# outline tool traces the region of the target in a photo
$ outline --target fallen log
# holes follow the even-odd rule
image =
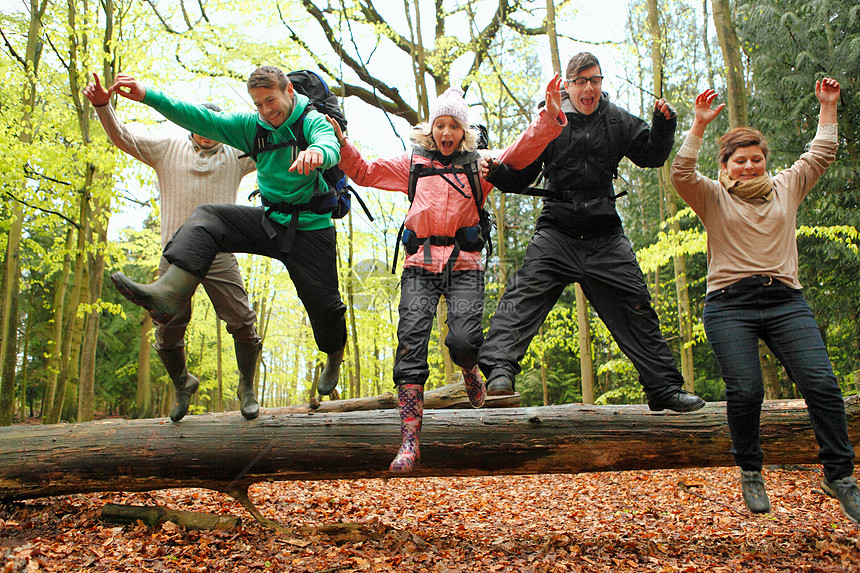
[[[151,528],[165,522],[171,522],[186,529],[211,529],[228,531],[234,529],[241,523],[241,519],[234,516],[200,512],[193,512],[176,510],[160,506],[145,506],[123,505],[109,503],[103,506],[100,513],[100,518],[106,522],[130,525],[136,525],[138,520]]]
[[[166,419],[112,420],[43,426],[12,426],[0,428],[0,502],[48,496],[103,491],[148,491],[157,489],[199,487],[227,493],[242,503],[260,522],[276,527],[257,512],[247,494],[249,485],[265,481],[342,479],[393,477],[386,469],[399,448],[399,415],[393,410],[336,413],[262,414],[255,421],[245,421],[238,412],[191,416],[176,424]],[[723,466],[733,465],[723,401],[689,414],[651,413],[645,405],[597,406],[575,404],[543,407],[465,410],[426,410],[422,435],[422,460],[413,477],[561,473]],[[766,464],[817,464],[817,449],[803,400],[765,402],[762,413],[761,438]],[[850,438],[856,445],[860,440],[860,395],[846,398]]]
[[[348,412],[374,410],[393,409],[398,407],[397,397],[390,392],[377,396],[340,400],[332,400],[320,401],[315,398],[311,403],[264,410],[270,415],[279,415],[293,413],[311,413]],[[424,404],[426,409],[471,409],[463,382],[457,382],[426,391]],[[516,407],[520,405],[520,394],[509,396],[487,396],[484,408],[505,408]]]

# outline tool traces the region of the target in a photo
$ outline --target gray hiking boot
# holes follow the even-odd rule
[[[757,471],[745,471],[741,470],[741,479],[743,498],[748,509],[753,513],[768,513],[771,509],[771,504],[765,488],[765,486],[761,472]]]
[[[825,492],[830,496],[835,498],[839,501],[842,511],[849,519],[855,523],[860,523],[860,490],[858,487],[856,478],[850,476],[834,480],[829,483],[826,478],[822,478],[821,485]]]

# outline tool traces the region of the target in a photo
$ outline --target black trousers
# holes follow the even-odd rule
[[[639,375],[639,379],[649,400],[662,400],[677,392],[684,383],[672,354],[660,331],[659,320],[651,305],[651,297],[629,240],[623,234],[587,239],[572,238],[553,227],[543,227],[538,229],[529,244],[523,266],[510,279],[493,318],[479,357],[481,369],[487,378],[504,375],[512,377],[521,371],[519,364],[536,334],[563,291],[570,283],[579,282],[585,295],[607,327],[620,348],[632,362]]]
[[[453,271],[447,277],[445,273],[436,274],[419,267],[404,268],[401,278],[401,296],[399,305],[398,342],[393,372],[394,384],[424,384],[429,376],[428,358],[428,346],[439,299],[443,294],[446,300],[448,333],[445,340],[453,362],[463,368],[469,369],[475,366],[483,338],[481,321],[483,309],[484,285],[484,270]]]
[[[336,233],[333,227],[318,230],[296,231],[288,253],[282,250],[286,227],[264,220],[264,208],[221,204],[199,205],[166,245],[164,255],[168,262],[201,278],[205,277],[218,252],[258,254],[280,260],[287,269],[309,317],[317,346],[323,352],[330,353],[343,348],[346,342],[345,307],[339,292],[336,259]]]

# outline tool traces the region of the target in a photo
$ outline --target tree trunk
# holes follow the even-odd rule
[[[740,45],[732,15],[730,4],[728,0],[712,0],[712,9],[716,32],[719,40],[725,68],[726,80],[727,110],[731,128],[748,126],[748,118],[744,77],[744,69],[741,57]]]
[[[354,263],[354,245],[353,220],[351,211],[348,215],[348,227],[349,231],[347,269],[347,276],[346,280],[350,329],[349,335],[352,348],[352,354],[353,378],[354,382],[351,386],[350,397],[355,398],[361,397],[361,386],[362,374],[360,356],[359,341],[356,324],[357,324],[355,312],[355,288],[354,283],[355,275],[353,267]]]
[[[65,327],[63,331],[61,346],[62,350],[59,357],[60,367],[52,406],[45,423],[50,424],[58,423],[61,419],[67,388],[69,384],[70,372],[78,373],[78,369],[74,365],[77,361],[71,355],[78,356],[79,344],[75,344],[75,337],[79,339],[82,328],[79,324],[77,312],[82,293],[85,271],[85,251],[90,209],[89,201],[86,193],[82,192],[80,196],[80,215],[79,220],[82,226],[78,230],[76,247],[75,270],[70,298],[67,302],[64,319]],[[89,189],[89,180],[84,186]],[[72,383],[77,385],[77,376]]]
[[[62,269],[53,286],[54,297],[52,306],[53,316],[52,334],[47,346],[49,353],[46,362],[45,370],[47,374],[43,399],[41,415],[43,423],[48,423],[56,394],[62,349],[62,344],[66,313],[65,312],[65,296],[67,291],[69,278],[71,271],[71,257],[74,241],[74,228],[70,227],[67,232],[65,247],[65,255]]]
[[[96,359],[101,313],[99,309],[93,307],[86,319],[86,327],[82,347],[83,351],[79,375],[80,383],[78,398],[78,422],[84,422],[94,420],[94,398]],[[95,217],[98,230],[96,252],[89,260],[91,270],[90,277],[90,290],[89,303],[94,306],[99,302],[102,290],[105,266],[104,247],[107,243],[107,222]]]
[[[11,424],[14,416],[15,408],[15,379],[18,351],[18,335],[19,278],[18,263],[14,263],[15,271],[7,275],[6,280],[10,282],[12,287],[11,291],[7,293],[8,299],[4,302],[5,322],[2,326],[4,333],[2,347],[2,375],[0,375],[0,426],[6,426]],[[14,256],[17,260],[17,252]]]
[[[3,287],[2,298],[0,305],[0,362],[3,366],[2,382],[0,382],[0,425],[11,424],[14,408],[14,368],[17,357],[17,327],[20,243],[23,229],[24,209],[21,203],[12,201],[9,216],[10,224],[7,240],[2,283]],[[18,140],[28,145],[33,139],[32,111],[37,97],[36,80],[38,72],[38,65],[43,45],[41,35],[43,18],[48,2],[44,0],[40,3],[35,0],[30,0],[30,17],[23,66],[27,81],[20,103],[23,112],[20,118],[21,130],[18,134]],[[8,364],[11,364],[11,378],[8,371]]]
[[[693,339],[686,271],[686,261],[684,255],[674,255],[673,258],[677,299],[679,330],[679,352],[681,359],[681,371],[684,382],[684,389],[693,393],[695,379],[694,374],[692,345]],[[651,37],[651,50],[654,93],[661,98],[665,96],[663,89],[664,66],[663,57],[663,33],[659,20],[659,7],[656,0],[648,0],[649,25]],[[672,221],[669,228],[676,233],[680,232],[680,223],[673,217],[678,213],[674,194],[670,190],[670,168],[667,161],[659,170],[658,177],[660,191],[659,195],[664,200],[668,216]]]
[[[152,405],[151,371],[150,372],[151,358],[151,352],[150,335],[153,325],[152,320],[148,313],[144,313],[144,318],[141,325],[140,346],[139,353],[137,381],[136,404],[136,418],[145,418],[149,417],[153,414]]]
[[[394,410],[315,414],[262,415],[250,423],[235,412],[194,416],[176,425],[159,420],[103,421],[72,425],[0,427],[0,502],[49,496],[101,491],[145,491],[169,488],[203,487],[247,498],[247,487],[260,481],[377,478],[393,477],[386,470],[399,445],[399,414]],[[644,405],[612,406],[565,405],[529,408],[448,410],[427,410],[422,433],[422,459],[413,477],[564,473],[726,466],[734,465],[730,452],[731,441],[725,421],[725,403],[719,402],[689,414],[654,414]],[[818,464],[818,451],[803,400],[765,402],[761,422],[761,441],[767,464]],[[846,398],[850,439],[856,444],[860,438],[860,396]]]
[[[214,401],[215,407],[214,412],[224,412],[223,393],[223,347],[221,321],[215,312],[216,332],[216,377],[217,383],[215,400]],[[238,356],[237,363],[238,365]]]
[[[582,387],[582,399],[584,404],[593,404],[595,399],[594,392],[594,374],[590,328],[588,318],[587,301],[580,284],[576,282],[575,287],[575,294],[577,310],[578,332],[580,355],[581,385]]]
[[[25,327],[22,354],[21,376],[20,383],[20,410],[23,415],[26,411],[29,370],[29,346],[31,338],[31,331],[34,319],[34,314],[33,309],[35,297],[31,289],[28,314]]]

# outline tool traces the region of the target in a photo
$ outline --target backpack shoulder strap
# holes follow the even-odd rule
[[[621,113],[620,108],[613,103],[609,101],[609,107],[604,119],[609,148],[610,157],[614,163],[612,169],[613,179],[618,179],[618,165],[623,158],[623,153],[621,149],[621,143],[617,128],[621,121]]]
[[[301,114],[291,126],[291,128],[297,140],[299,149],[304,150],[309,146],[309,144],[304,134],[304,119],[312,108],[312,104],[309,102]]]
[[[257,121],[255,134],[251,143],[251,149],[250,151],[239,156],[239,158],[251,157],[256,162],[256,156],[260,153],[267,150],[268,138],[269,131],[261,124]]]
[[[407,196],[411,206],[414,200],[417,186],[417,181],[419,177],[419,172],[425,167],[421,164],[416,164],[414,160],[415,154],[425,157],[430,157],[421,146],[414,145],[410,158],[410,166],[407,187]]]

